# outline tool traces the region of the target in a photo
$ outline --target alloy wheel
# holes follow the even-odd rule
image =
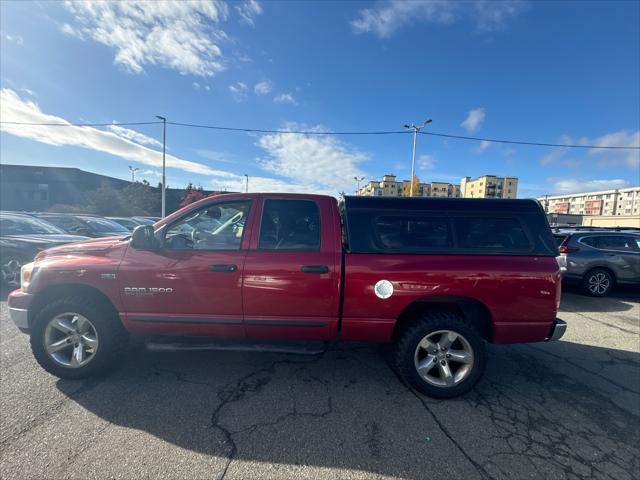
[[[439,387],[451,387],[459,384],[469,376],[474,366],[474,357],[473,350],[468,340],[459,333],[449,330],[438,330],[427,335],[421,340],[415,350],[414,361],[415,367],[421,378],[430,384]]]
[[[588,287],[591,293],[598,295],[604,294],[609,288],[611,284],[611,280],[606,274],[602,272],[598,272],[590,276],[588,280]]]
[[[19,261],[15,258],[10,257],[4,261],[0,269],[3,283],[11,287],[19,287],[20,281],[20,275],[21,265]]]
[[[48,355],[59,365],[70,368],[78,368],[84,366],[94,358],[98,348],[98,334],[93,324],[85,317],[77,313],[67,312],[55,316],[46,326],[44,337],[44,346]]]

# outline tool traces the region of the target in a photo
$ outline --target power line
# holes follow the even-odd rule
[[[400,134],[405,135],[411,132],[401,130],[393,131],[328,131],[306,130],[274,129],[264,129],[233,127],[177,122],[166,122],[167,124],[181,127],[209,129],[213,130],[252,133],[279,134],[292,134],[322,136],[333,135],[395,135]],[[606,146],[575,144],[564,144],[541,142],[511,140],[476,137],[421,131],[420,134],[470,141],[481,141],[493,143],[568,148],[596,149],[631,150],[640,150],[640,146]],[[146,125],[163,124],[159,121],[137,122],[93,123],[39,123],[0,121],[1,124],[32,126],[57,126],[61,127],[78,126],[97,127]]]
[[[554,147],[573,148],[598,149],[635,149],[640,150],[640,146],[601,146],[593,145],[571,144],[560,144],[524,141],[508,140],[475,137],[463,136],[431,132],[418,132],[421,134],[448,138],[469,140],[474,141],[484,141],[494,143],[540,146]]]
[[[227,131],[233,131],[251,133],[277,133],[296,134],[325,136],[328,135],[381,135],[406,134],[407,132],[399,130],[400,131],[329,131],[307,130],[286,130],[258,129],[220,126],[197,124],[174,122],[166,122],[171,125],[186,127],[209,129]]]

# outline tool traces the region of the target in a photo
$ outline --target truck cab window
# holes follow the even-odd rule
[[[301,200],[285,200],[267,199],[264,204],[260,230],[259,249],[268,250],[318,250],[320,246],[320,216],[317,204],[313,201]]]
[[[237,201],[226,203],[218,203],[214,205],[210,205],[190,213],[176,222],[170,225],[165,237],[165,247],[174,250],[240,250],[243,235],[250,208],[250,201]]]

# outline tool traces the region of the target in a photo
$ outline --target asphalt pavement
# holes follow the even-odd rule
[[[0,479],[132,478],[245,479],[305,478],[510,479],[637,479],[640,466],[640,293],[628,289],[603,300],[586,297],[574,292],[564,292],[560,317],[568,322],[568,332],[560,342],[489,347],[489,363],[484,377],[473,391],[459,399],[440,401],[427,398],[407,388],[389,368],[383,347],[345,344],[316,357],[251,352],[152,353],[133,344],[117,370],[105,378],[81,381],[62,381],[42,371],[31,355],[27,336],[20,333],[8,319],[5,301],[0,306]]]

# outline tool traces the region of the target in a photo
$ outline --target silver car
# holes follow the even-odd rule
[[[615,284],[640,284],[640,234],[614,231],[568,231],[554,233],[559,249],[558,262],[563,273],[564,282],[581,283],[585,291],[592,296],[604,296],[610,293]]]

